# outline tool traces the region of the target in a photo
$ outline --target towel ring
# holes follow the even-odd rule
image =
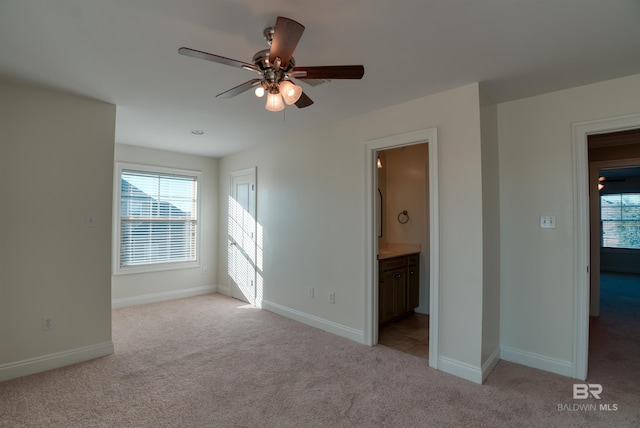
[[[409,216],[407,210],[405,210],[399,213],[397,218],[398,218],[399,223],[404,224],[406,224],[409,220]]]

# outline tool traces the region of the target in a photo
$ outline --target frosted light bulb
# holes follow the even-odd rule
[[[285,106],[284,105],[283,99],[279,93],[272,93],[270,92],[267,96],[267,101],[265,107],[267,110],[272,111],[278,111],[283,110]]]
[[[298,101],[302,94],[302,88],[299,86],[288,80],[284,80],[279,84],[279,88],[285,103],[288,105],[291,105]]]

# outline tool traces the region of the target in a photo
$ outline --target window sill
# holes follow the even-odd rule
[[[166,263],[153,264],[151,265],[145,265],[126,267],[116,267],[113,273],[114,276],[123,275],[147,273],[160,272],[172,270],[181,270],[199,268],[200,266],[199,260],[192,262]]]

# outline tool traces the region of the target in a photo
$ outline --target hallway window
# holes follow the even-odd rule
[[[169,269],[197,266],[198,222],[198,172],[186,171],[127,164],[118,164],[119,209],[116,223],[118,244],[117,264],[116,273],[123,273]]]
[[[612,248],[640,249],[640,193],[624,193],[620,194],[603,194],[600,196],[602,233],[601,246]]]

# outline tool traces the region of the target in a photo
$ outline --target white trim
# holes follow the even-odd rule
[[[446,357],[442,356],[438,358],[438,369],[444,372],[467,380],[478,384],[482,384],[483,378],[483,374],[481,368]]]
[[[482,377],[482,383],[488,376],[493,370],[500,360],[500,347],[498,346],[481,367]]]
[[[438,368],[439,346],[439,321],[440,261],[439,206],[439,171],[437,129],[433,127],[431,134],[428,138],[429,148],[429,177],[430,231],[430,316],[429,365],[434,368]]]
[[[363,331],[346,326],[318,317],[304,313],[300,311],[283,306],[267,300],[262,300],[262,309],[275,313],[282,316],[319,329],[360,343],[365,344]]]
[[[112,302],[112,309],[116,309],[125,307],[164,301],[177,299],[213,293],[217,291],[217,285],[208,285],[206,286],[202,286],[179,290],[175,290],[136,296],[113,299]]]
[[[229,297],[232,297],[230,287],[227,285],[217,285],[216,290],[215,292]]]
[[[181,269],[200,268],[201,214],[201,204],[202,172],[198,170],[191,170],[135,163],[121,162],[117,161],[114,166],[113,183],[112,242],[112,270],[113,275],[123,275]],[[197,207],[196,238],[196,260],[184,262],[170,262],[120,268],[120,229],[121,175],[123,170],[131,170],[162,174],[175,175],[194,177],[197,179]]]
[[[632,115],[602,119],[572,124],[573,161],[574,173],[574,246],[574,325],[572,377],[583,380],[587,379],[588,365],[589,319],[590,302],[589,297],[590,278],[589,267],[590,257],[588,177],[588,135],[599,134],[626,130],[640,127],[640,113]]]
[[[542,370],[569,377],[572,377],[575,370],[572,362],[567,360],[562,360],[506,346],[500,346],[500,358],[503,360]]]
[[[113,343],[111,341],[97,344],[45,355],[15,362],[0,365],[0,382],[45,371],[78,363],[113,354],[114,350]]]
[[[438,334],[439,306],[439,231],[438,156],[437,128],[434,127],[400,135],[396,135],[366,142],[365,147],[365,231],[365,284],[364,288],[365,318],[364,343],[371,346],[377,343],[377,296],[378,272],[374,262],[377,257],[377,242],[373,239],[376,234],[374,213],[375,209],[375,195],[377,191],[376,175],[377,171],[377,160],[375,155],[378,150],[386,149],[428,142],[429,166],[429,222],[430,244],[429,252],[430,274],[430,318],[429,341],[429,367],[438,368],[439,344]]]

